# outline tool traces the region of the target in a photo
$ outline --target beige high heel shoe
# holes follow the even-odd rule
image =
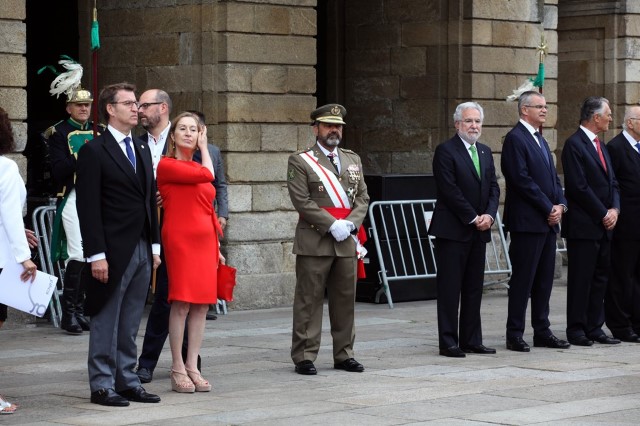
[[[197,371],[186,369],[187,374],[195,386],[195,392],[207,392],[211,391],[212,387],[208,380],[203,378],[201,374]]]
[[[172,390],[181,393],[193,393],[196,391],[196,387],[190,378],[187,374],[176,371],[172,369],[170,374],[171,380],[171,384]]]

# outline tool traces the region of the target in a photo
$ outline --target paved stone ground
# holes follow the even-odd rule
[[[394,310],[382,305],[357,303],[356,357],[367,367],[363,374],[335,371],[332,367],[330,336],[326,322],[322,347],[316,364],[320,374],[311,377],[294,374],[289,356],[291,308],[231,312],[207,323],[203,352],[204,375],[215,384],[211,393],[181,394],[171,392],[169,379],[170,351],[166,345],[153,381],[145,387],[163,398],[160,404],[133,404],[126,408],[104,407],[90,403],[86,366],[88,335],[68,336],[46,324],[0,331],[0,392],[21,406],[14,415],[0,416],[0,425],[168,425],[197,424],[220,425],[238,424],[249,425],[395,425],[436,424],[454,425],[525,424],[640,424],[640,344],[600,345],[559,350],[535,348],[528,354],[506,351],[504,344],[507,297],[503,287],[486,291],[482,309],[485,344],[499,349],[495,356],[468,355],[465,359],[448,358],[437,355],[436,303],[432,301],[396,303]],[[551,315],[552,330],[564,339],[566,287],[559,285],[553,290]],[[524,337],[532,345],[531,328]],[[140,346],[145,324],[138,337]]]

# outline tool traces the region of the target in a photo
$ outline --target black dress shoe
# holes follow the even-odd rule
[[[534,347],[543,347],[559,349],[566,349],[571,347],[570,343],[564,340],[559,339],[555,336],[551,335],[547,337],[535,336],[535,334],[533,339]]]
[[[152,381],[153,377],[153,371],[147,368],[142,367],[138,367],[136,373],[141,383],[148,383]]]
[[[524,341],[522,337],[517,337],[513,338],[508,338],[506,341],[506,348],[509,350],[520,352],[530,352],[530,346]]]
[[[464,351],[457,346],[452,346],[448,348],[440,348],[439,350],[439,354],[443,356],[449,357],[462,358],[466,357]]]
[[[91,402],[97,404],[107,406],[116,406],[123,407],[131,405],[128,400],[117,393],[112,389],[101,389],[91,393]]]
[[[635,333],[631,331],[629,331],[625,333],[614,333],[613,336],[614,337],[624,342],[627,342],[640,343],[640,336],[639,336]]]
[[[594,342],[585,336],[583,334],[582,336],[578,336],[573,338],[569,338],[568,340],[570,344],[578,346],[592,346]]]
[[[317,374],[317,370],[312,361],[308,360],[304,360],[296,364],[295,368],[295,372],[302,375],[315,375]]]
[[[142,386],[137,386],[139,387],[124,390],[119,392],[118,393],[129,401],[144,403],[157,403],[161,401],[161,398],[157,395],[148,393]]]
[[[618,339],[610,337],[604,334],[591,338],[596,342],[603,344],[618,344],[622,342]]]
[[[486,354],[496,354],[496,349],[492,348],[485,347],[484,345],[471,345],[469,346],[461,347],[461,350],[465,352],[465,353]]]
[[[206,320],[217,320],[217,315],[214,313],[210,312],[206,314]]]
[[[364,366],[353,358],[349,358],[339,363],[334,363],[334,369],[344,370],[348,372],[364,372]]]

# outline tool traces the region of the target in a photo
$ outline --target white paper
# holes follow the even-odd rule
[[[5,265],[3,270],[0,274],[0,303],[39,317],[43,316],[49,304],[54,291],[56,291],[57,277],[45,273],[41,271],[37,271],[35,279],[32,284],[30,281],[24,282],[19,278],[24,269],[22,264],[12,262],[8,265]]]

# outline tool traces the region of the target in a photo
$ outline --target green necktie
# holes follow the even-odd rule
[[[481,177],[479,160],[476,147],[475,144],[468,147],[471,152],[471,158],[477,173],[479,177]]]

